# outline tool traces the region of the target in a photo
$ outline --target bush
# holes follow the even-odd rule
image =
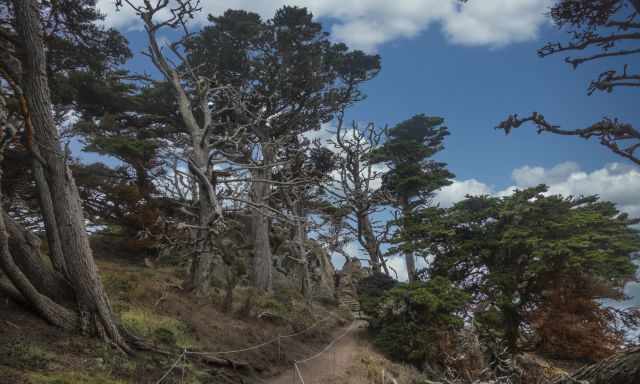
[[[373,312],[375,316],[371,329],[375,345],[393,359],[409,363],[421,368],[426,361],[430,361],[433,366],[443,362],[443,352],[451,349],[452,334],[462,328],[464,324],[462,313],[469,299],[469,295],[457,288],[448,279],[437,277],[427,282],[399,285],[387,292],[379,302],[377,310]]]
[[[361,279],[358,283],[357,288],[360,305],[362,312],[369,316],[374,318],[377,316],[378,306],[382,298],[393,288],[399,283],[388,275],[378,272]]]

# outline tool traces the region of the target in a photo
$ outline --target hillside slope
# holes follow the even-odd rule
[[[114,308],[127,328],[149,341],[158,349],[168,353],[140,352],[133,356],[127,356],[95,339],[67,334],[49,325],[33,315],[29,310],[5,297],[0,297],[0,384],[76,384],[87,383],[110,384],[137,383],[156,383],[164,376],[162,383],[246,383],[259,382],[274,376],[287,369],[294,359],[313,354],[329,341],[334,330],[349,323],[331,302],[325,306],[315,305],[311,309],[304,305],[301,297],[291,292],[278,292],[272,295],[260,295],[245,289],[237,289],[233,310],[228,313],[221,313],[222,291],[216,291],[209,298],[195,298],[180,287],[181,277],[173,268],[152,268],[127,262],[109,260],[99,262],[100,271]],[[276,342],[279,335],[297,334]],[[190,352],[185,359],[177,359],[185,350]],[[244,350],[223,355],[216,352]],[[244,351],[248,347],[260,345],[265,345]]]

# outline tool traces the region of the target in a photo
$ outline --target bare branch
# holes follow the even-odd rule
[[[531,122],[537,126],[539,134],[543,132],[550,132],[556,134],[568,136],[577,136],[586,139],[593,137],[599,138],[601,144],[607,147],[615,153],[630,160],[639,165],[640,165],[640,158],[636,153],[640,145],[640,131],[629,124],[620,122],[616,119],[605,118],[589,127],[581,129],[569,130],[562,129],[558,126],[547,122],[541,114],[535,112],[531,115],[524,118],[520,118],[515,114],[510,116],[495,128],[504,130],[506,134],[510,133],[512,129],[518,128],[527,122]]]

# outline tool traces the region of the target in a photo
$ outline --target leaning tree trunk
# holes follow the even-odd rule
[[[269,202],[269,198],[271,174],[271,169],[270,165],[273,159],[272,149],[266,144],[263,149],[263,166],[252,171],[253,178],[256,180],[252,182],[250,196],[253,206],[251,210],[252,218],[252,233],[254,237],[254,286],[263,291],[270,291],[272,288],[272,267],[273,259],[269,234],[270,234],[270,215],[267,209]]]
[[[369,255],[372,265],[373,270],[376,272],[383,272],[387,275],[389,275],[389,271],[381,251],[379,243],[376,238],[371,222],[367,213],[364,212],[357,215],[358,227],[360,234],[361,242]]]
[[[39,12],[39,3],[34,0],[14,0],[18,37],[24,44],[22,88],[28,103],[30,121],[34,130],[34,146],[37,150],[43,163],[47,187],[50,191],[52,204],[61,243],[64,245],[64,258],[69,275],[70,282],[75,294],[81,322],[81,327],[84,332],[96,333],[124,349],[128,349],[127,344],[118,328],[109,302],[99,277],[85,228],[79,194],[72,175],[66,163],[66,154],[62,147],[53,117],[47,74],[45,50]],[[41,183],[37,188],[45,188]]]
[[[630,351],[620,353],[606,359],[598,363],[586,366],[582,368],[569,377],[564,377],[554,382],[554,384],[574,384],[578,383],[599,384],[636,384],[640,383],[640,348],[636,348]]]
[[[25,275],[16,263],[9,247],[9,236],[7,228],[5,224],[5,215],[0,214],[0,267],[9,279],[21,297],[43,318],[53,325],[69,330],[77,329],[79,325],[79,319],[76,313],[57,303],[37,289],[32,283],[30,279]]]
[[[51,197],[51,193],[48,186],[43,166],[37,159],[34,159],[32,168],[38,189],[39,200],[43,218],[49,249],[50,258],[55,270],[67,279],[69,279],[69,274],[64,257],[58,226],[55,218],[55,214]],[[36,152],[36,157],[41,157],[40,153]],[[34,147],[33,151],[38,151]]]
[[[49,264],[45,262],[45,257],[40,250],[40,239],[14,220],[3,209],[1,213],[8,238],[9,249],[17,265],[20,269],[39,292],[44,292],[56,302],[63,305],[73,303],[75,299],[73,291],[68,282],[63,275],[51,268]]]

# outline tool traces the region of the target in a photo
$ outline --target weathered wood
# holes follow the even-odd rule
[[[254,206],[251,211],[252,217],[252,228],[254,252],[253,279],[255,287],[263,291],[271,291],[273,282],[273,273],[272,269],[273,261],[270,238],[270,215],[265,209],[259,208],[269,204],[268,197],[270,189],[270,183],[272,170],[270,165],[273,161],[275,155],[270,145],[265,145],[262,149],[262,154],[263,162],[262,166],[252,170],[252,176],[256,181],[251,183],[250,199]]]
[[[9,248],[18,266],[39,292],[44,292],[55,301],[61,304],[72,302],[74,301],[74,294],[72,289],[67,280],[59,273],[50,267],[45,261],[45,257],[40,251],[40,239],[26,229],[12,218],[3,210],[2,215],[9,239]]]
[[[40,180],[39,188],[44,188],[43,181],[49,189],[57,226],[71,285],[74,290],[83,330],[97,334],[128,351],[127,345],[118,328],[106,294],[99,277],[84,225],[84,219],[78,190],[73,177],[66,163],[66,153],[62,147],[56,125],[52,113],[52,105],[46,67],[46,54],[42,26],[39,13],[40,3],[34,0],[14,0],[16,31],[23,44],[24,50],[22,57],[23,74],[20,85],[28,104],[30,124],[33,128],[34,139],[33,145],[39,153],[46,180]],[[37,298],[34,294],[28,300]],[[23,287],[18,287],[24,295]]]
[[[617,354],[598,363],[586,366],[582,368],[569,377],[564,377],[554,382],[554,384],[574,384],[578,383],[597,384],[636,384],[640,383],[640,347],[635,349]]]

